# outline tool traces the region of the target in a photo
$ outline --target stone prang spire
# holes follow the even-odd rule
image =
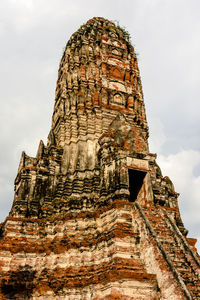
[[[51,128],[46,146],[40,141],[36,157],[30,157],[23,151],[15,183],[15,196],[10,214],[0,226],[0,299],[54,299],[87,300],[120,299],[126,300],[139,299],[164,299],[169,300],[200,299],[200,262],[195,247],[195,239],[186,238],[187,232],[181,220],[177,200],[178,196],[169,178],[163,176],[156,162],[156,155],[149,153],[148,142],[148,131],[140,76],[135,51],[129,40],[129,34],[122,28],[103,18],[93,18],[72,35],[67,44],[60,63]]]

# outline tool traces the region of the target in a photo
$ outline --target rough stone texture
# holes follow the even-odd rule
[[[200,299],[200,262],[195,247],[195,239],[186,238],[187,233],[180,216],[177,200],[178,196],[169,178],[163,176],[156,162],[156,155],[148,152],[148,131],[141,84],[136,55],[126,32],[109,21],[102,18],[93,18],[72,35],[63,54],[59,68],[54,111],[47,146],[41,141],[35,158],[27,156],[23,151],[15,183],[15,195],[11,212],[0,228],[0,299],[57,299],[84,300],[121,299],[125,300],[140,299],[172,299]]]

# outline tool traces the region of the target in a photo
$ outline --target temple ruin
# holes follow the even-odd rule
[[[148,130],[141,81],[135,51],[129,40],[129,35],[124,29],[105,19],[95,17],[82,26],[72,35],[65,48],[59,67],[52,124],[48,139],[47,145],[40,141],[36,157],[30,157],[23,151],[15,181],[15,195],[10,214],[0,226],[0,299],[54,299],[87,300],[120,299],[124,300],[157,299],[167,300],[200,299],[200,259],[195,247],[195,239],[187,238],[187,231],[182,222],[177,201],[178,196],[170,179],[163,176],[156,162],[156,154],[149,153],[148,138]]]

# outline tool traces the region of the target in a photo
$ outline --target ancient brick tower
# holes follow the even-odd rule
[[[0,235],[0,299],[53,299],[86,300],[121,299],[125,300],[140,299],[200,299],[200,264],[198,255],[194,247],[194,240],[186,237],[187,231],[184,227],[180,217],[177,201],[178,196],[168,176],[163,178],[154,154],[149,153],[147,138],[148,132],[140,77],[135,53],[130,43],[126,32],[103,18],[94,18],[81,27],[70,39],[63,54],[59,69],[54,112],[47,147],[41,141],[35,158],[22,154],[18,172],[15,183],[15,197],[9,217],[1,224]]]

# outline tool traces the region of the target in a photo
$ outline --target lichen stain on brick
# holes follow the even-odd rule
[[[149,153],[148,140],[148,130],[141,82],[136,55],[126,30],[103,18],[92,18],[72,35],[66,46],[59,67],[52,123],[47,145],[40,141],[36,157],[30,157],[23,151],[15,181],[15,194],[12,208],[8,217],[0,226],[0,299],[42,299],[96,300],[115,299],[129,300],[150,299],[172,300],[185,299],[200,299],[200,262],[195,246],[196,239],[186,238],[187,233],[180,216],[178,204],[178,194],[167,176],[163,177],[156,160],[156,154]]]
[[[36,271],[32,270],[33,269],[28,267],[30,266],[25,266],[22,268],[17,269],[19,270],[14,271],[10,271],[8,275],[1,280],[1,284],[0,286],[3,298],[0,299],[28,299],[30,298],[33,292],[34,285],[33,281],[34,281]]]

